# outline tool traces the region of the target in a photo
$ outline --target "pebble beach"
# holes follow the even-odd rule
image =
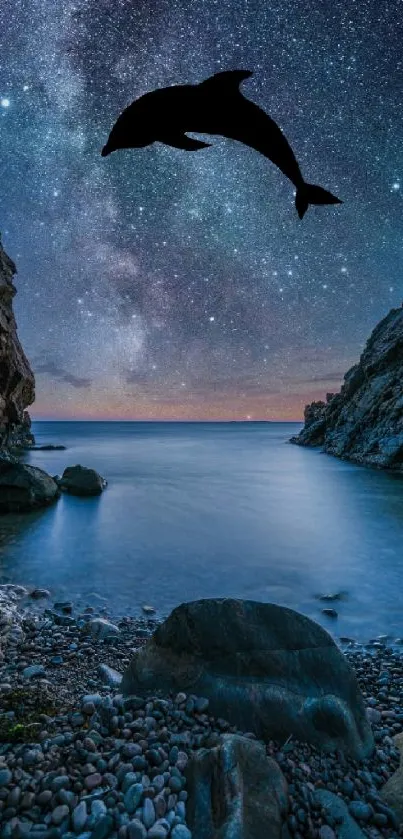
[[[11,616],[0,647],[0,836],[6,839],[76,839],[192,839],[186,820],[186,765],[194,749],[217,745],[223,732],[238,732],[227,721],[209,715],[208,699],[187,694],[122,697],[118,682],[134,651],[146,642],[157,626],[157,620],[146,613],[142,618],[124,617],[115,621],[109,611],[89,604],[77,613],[69,602],[54,604],[46,594],[21,598],[21,587],[3,586],[3,605],[8,596]],[[363,645],[347,639],[340,646],[358,677],[377,746],[371,758],[357,764],[340,753],[324,754],[291,738],[284,743],[265,742],[267,754],[277,761],[289,784],[290,806],[287,824],[289,836],[299,839],[335,839],[339,815],[320,804],[315,794],[322,789],[338,794],[366,837],[402,837],[403,833],[395,814],[379,797],[379,790],[398,768],[400,755],[393,737],[403,731],[403,649],[383,637]],[[251,732],[239,732],[254,739]]]

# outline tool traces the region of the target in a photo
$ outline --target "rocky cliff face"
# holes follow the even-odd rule
[[[30,420],[29,415],[25,409],[34,401],[35,395],[33,373],[19,341],[17,334],[17,328],[12,306],[12,300],[16,292],[12,279],[16,271],[16,267],[4,250],[0,241],[0,449],[6,447],[20,443],[26,444],[33,441],[33,437],[30,431]]]
[[[376,326],[369,339],[358,363],[347,372],[340,393],[327,395],[326,402],[315,402],[305,408],[305,424],[300,434],[290,441],[300,445],[313,446],[322,446],[325,452],[361,464],[390,469],[403,474],[403,307],[393,310]]]

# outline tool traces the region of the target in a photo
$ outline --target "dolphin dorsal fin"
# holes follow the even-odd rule
[[[239,86],[241,82],[253,75],[253,71],[245,70],[230,70],[228,71],[222,71],[215,74],[204,81],[199,85],[205,87],[214,87],[214,89],[219,89],[221,88],[227,92],[238,92]]]

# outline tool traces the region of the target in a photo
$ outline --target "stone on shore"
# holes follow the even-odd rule
[[[60,480],[59,485],[62,490],[70,494],[80,496],[93,496],[101,494],[107,484],[106,480],[102,477],[93,469],[78,465],[66,467]]]
[[[180,605],[157,629],[151,639],[135,653],[123,677],[121,688],[123,694],[143,694],[154,690],[185,691],[209,698],[211,713],[227,719],[241,730],[250,731],[262,739],[287,739],[290,734],[325,751],[341,750],[358,760],[370,756],[374,747],[373,735],[355,674],[329,634],[315,622],[291,609],[275,605],[247,600],[221,599],[206,599]]]
[[[60,491],[55,481],[44,470],[18,462],[9,462],[0,458],[0,513],[23,512],[50,505],[60,496]]]
[[[394,739],[395,742],[400,752],[400,766],[384,786],[381,791],[380,796],[385,803],[392,808],[401,824],[403,824],[403,733],[399,733]]]
[[[350,814],[346,803],[337,795],[328,790],[317,790],[314,794],[315,801],[320,804],[330,821],[337,824],[336,830],[338,839],[365,839],[365,835],[357,823]]]
[[[277,763],[266,755],[264,745],[239,735],[224,734],[221,744],[211,749],[202,749],[195,753],[188,763],[185,771],[188,787],[187,820],[192,832],[192,839],[214,839],[219,835],[220,839],[255,839],[260,836],[269,839],[280,839],[283,820],[286,815],[288,802],[287,783]]]
[[[106,636],[118,635],[120,631],[118,626],[103,618],[94,618],[87,624],[86,630],[92,637],[98,640],[104,640]]]

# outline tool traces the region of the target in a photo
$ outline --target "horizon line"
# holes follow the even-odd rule
[[[74,423],[97,423],[101,422],[106,423],[192,423],[196,424],[219,423],[235,424],[272,423],[303,423],[303,419],[240,419],[236,420],[230,419],[128,419],[91,419],[33,418],[31,416],[31,422],[56,422],[65,423],[69,422]]]

